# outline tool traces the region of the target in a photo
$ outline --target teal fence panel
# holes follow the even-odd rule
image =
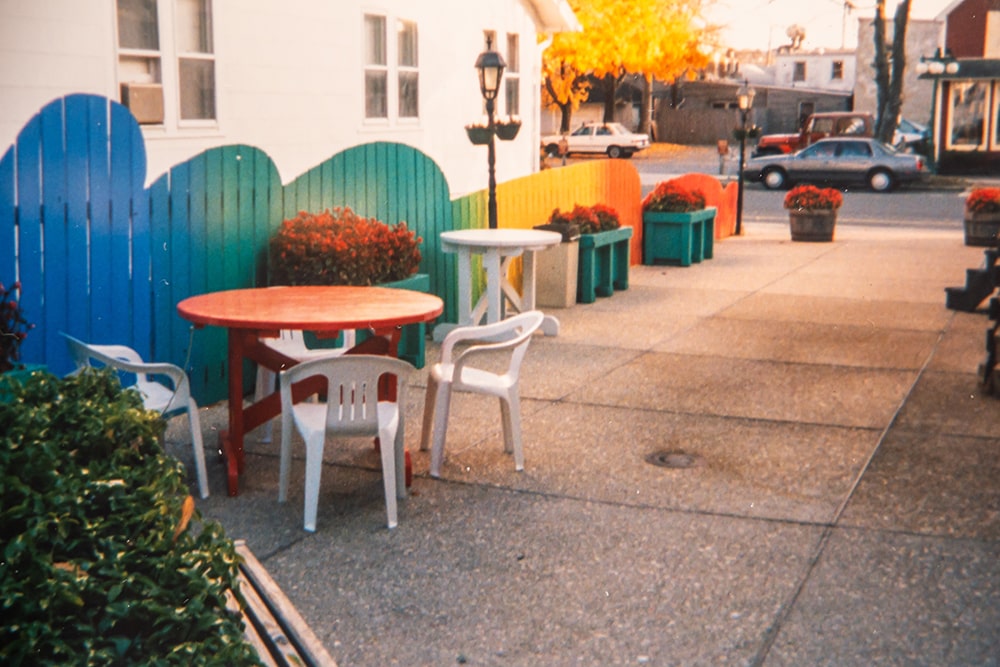
[[[186,297],[209,291],[267,285],[267,244],[282,220],[302,211],[349,205],[360,214],[393,224],[403,220],[422,239],[420,272],[429,275],[430,291],[446,300],[446,319],[454,322],[456,283],[454,259],[440,252],[439,234],[454,227],[455,211],[461,211],[462,226],[469,225],[471,205],[453,203],[442,171],[429,157],[409,146],[384,142],[361,145],[339,153],[284,187],[273,161],[259,149],[242,145],[214,148],[176,165],[146,188],[146,154],[141,129],[126,108],[102,97],[82,94],[56,99],[25,124],[15,143],[0,158],[0,282],[22,281],[21,306],[36,327],[21,348],[25,361],[47,364],[56,375],[73,370],[61,330],[93,343],[121,343],[136,348],[144,358],[182,365],[190,373],[195,399],[207,404],[227,397],[226,332],[213,326],[197,330],[178,316],[175,305]],[[250,391],[254,375],[248,365],[246,390]]]

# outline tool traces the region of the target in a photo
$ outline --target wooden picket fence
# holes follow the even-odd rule
[[[0,282],[22,281],[21,306],[35,327],[21,348],[23,360],[45,364],[56,374],[68,373],[73,367],[60,331],[94,343],[122,343],[137,349],[145,359],[173,362],[188,369],[196,399],[208,405],[227,395],[225,331],[212,327],[195,330],[177,315],[176,303],[189,296],[211,291],[267,285],[267,242],[282,221],[300,212],[347,205],[362,215],[393,223],[404,220],[423,240],[420,272],[430,275],[431,291],[446,300],[443,321],[455,321],[457,282],[455,257],[441,252],[438,234],[449,229],[486,227],[486,193],[478,192],[453,200],[442,171],[429,157],[410,146],[381,142],[357,146],[335,155],[284,186],[270,156],[256,148],[240,144],[211,149],[175,166],[146,187],[146,154],[142,132],[128,109],[103,97],[79,94],[54,100],[24,126],[15,143],[0,157]],[[638,262],[641,239],[638,173],[625,161],[605,160],[549,171],[499,185],[498,200],[501,227],[530,227],[544,222],[553,208],[602,202],[618,208],[624,223],[635,227],[633,261]]]

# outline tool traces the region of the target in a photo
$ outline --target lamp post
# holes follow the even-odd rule
[[[748,113],[752,106],[755,93],[754,89],[750,87],[746,79],[738,92],[737,98],[741,116],[740,153],[738,176],[737,208],[736,215],[735,234],[739,236],[742,232],[743,199],[744,195],[744,178],[746,137],[748,132],[747,123]]]
[[[488,191],[488,223],[490,229],[497,229],[496,183],[495,168],[495,137],[496,133],[495,118],[495,100],[499,89],[506,63],[500,54],[492,49],[491,40],[487,42],[487,50],[479,55],[475,64],[479,77],[480,90],[485,102],[488,121],[489,140],[488,147],[488,172],[489,176]]]

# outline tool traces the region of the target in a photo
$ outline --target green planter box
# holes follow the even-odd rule
[[[688,267],[692,262],[700,262],[704,259],[712,259],[714,251],[714,224],[716,212],[716,207],[709,207],[703,210],[684,213],[647,212],[643,214],[643,263],[647,265],[662,264],[675,264]]]
[[[577,291],[577,303],[593,303],[597,296],[611,296],[616,289],[622,291],[628,289],[628,280],[630,257],[630,240],[633,234],[632,227],[620,227],[620,228],[595,234],[581,234],[579,241],[579,253]]]

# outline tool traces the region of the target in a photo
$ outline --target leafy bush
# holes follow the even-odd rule
[[[697,211],[705,209],[706,203],[705,197],[701,190],[685,188],[671,181],[662,181],[645,197],[642,203],[642,212],[672,212],[677,213]]]
[[[618,213],[612,208],[602,204],[590,206],[575,205],[571,211],[563,212],[559,209],[555,209],[550,216],[548,225],[577,225],[580,234],[592,234],[619,228],[620,224]]]
[[[226,591],[235,586],[239,556],[216,522],[202,522],[198,531],[188,530],[189,518],[201,519],[185,486],[182,465],[165,454],[160,443],[165,423],[157,414],[144,410],[138,394],[121,390],[117,377],[108,370],[91,370],[62,381],[46,373],[36,374],[22,386],[0,375],[0,385],[14,400],[0,404],[0,542],[3,546],[0,586],[3,619],[0,631],[0,662],[6,665],[68,664],[89,665],[259,665],[255,651],[243,641],[240,615],[226,610]]]
[[[835,188],[821,188],[811,185],[801,185],[795,187],[786,194],[783,204],[786,209],[797,211],[838,210],[843,204],[843,194]]]
[[[417,271],[421,258],[419,247],[421,240],[401,222],[391,227],[380,221],[359,216],[349,208],[333,208],[318,214],[301,212],[294,218],[284,221],[276,235],[270,241],[271,285],[371,285],[405,279]]]

